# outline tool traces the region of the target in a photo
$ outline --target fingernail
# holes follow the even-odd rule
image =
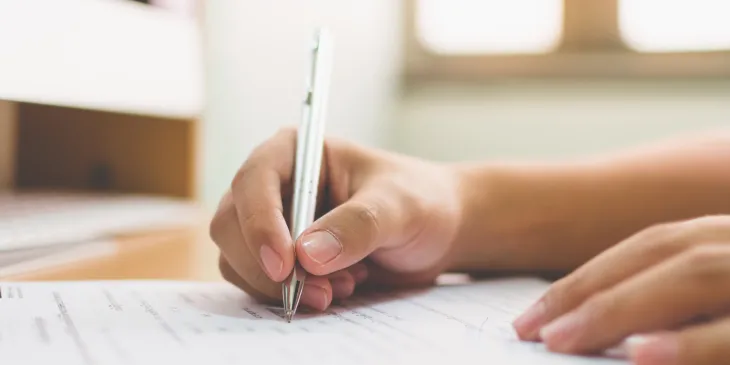
[[[661,336],[647,336],[633,341],[628,346],[628,352],[633,363],[644,365],[672,365],[677,363],[679,348],[679,344],[676,336],[667,335]]]
[[[335,279],[331,281],[331,284],[333,292],[333,296],[340,298],[346,297],[352,294],[354,287],[351,281],[344,279]]]
[[[301,295],[301,303],[316,309],[319,310],[324,310],[328,306],[328,302],[327,293],[325,289],[313,284],[305,284],[304,288]]]
[[[260,256],[265,269],[267,273],[272,280],[277,280],[279,277],[283,268],[283,261],[279,255],[271,248],[263,244],[260,249]]]
[[[541,300],[534,304],[523,314],[513,322],[513,326],[521,337],[526,340],[534,340],[538,333],[538,331],[544,320],[546,312],[546,304]]]
[[[581,312],[576,312],[567,315],[557,320],[542,328],[539,333],[543,341],[553,350],[566,350],[572,343],[577,336],[580,328],[585,322],[584,317]]]
[[[366,280],[368,276],[368,271],[367,267],[357,265],[359,266],[356,266],[351,269],[351,273],[356,283],[360,284]]]
[[[302,246],[305,253],[314,261],[320,264],[324,264],[336,258],[342,251],[342,247],[339,241],[332,235],[328,232],[324,231],[318,231],[304,237]]]

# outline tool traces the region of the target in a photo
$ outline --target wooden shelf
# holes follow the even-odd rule
[[[67,190],[122,193],[136,193],[195,199],[197,191],[198,161],[198,124],[177,119],[134,115],[93,110],[25,103],[18,103],[17,108],[17,121],[15,141],[16,148],[14,160],[14,188],[40,190]]]
[[[195,20],[142,4],[118,0],[24,0],[20,1],[0,1],[0,99],[13,101],[189,120],[198,119],[202,108],[203,71],[199,28]]]

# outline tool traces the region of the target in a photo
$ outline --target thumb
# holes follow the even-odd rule
[[[391,248],[397,246],[404,224],[402,224],[403,218],[407,216],[402,205],[397,203],[398,199],[388,199],[387,195],[375,190],[358,191],[351,199],[322,216],[297,239],[296,244],[297,259],[304,269],[311,274],[320,276],[329,274],[349,267],[365,258],[378,248]]]

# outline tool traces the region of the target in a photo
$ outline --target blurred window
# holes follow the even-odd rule
[[[554,50],[559,44],[562,28],[563,0],[418,0],[416,20],[417,33],[421,43],[432,52],[444,54],[504,54],[545,53]]]
[[[537,77],[730,77],[730,0],[404,0],[406,21],[406,80],[445,79],[474,80],[478,78]]]
[[[724,0],[619,0],[619,23],[622,39],[631,49],[641,52],[684,52],[730,50],[730,1]]]

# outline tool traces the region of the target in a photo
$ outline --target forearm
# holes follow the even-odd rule
[[[669,142],[608,157],[562,164],[526,165],[509,164],[455,167],[463,177],[464,217],[457,244],[458,249],[454,271],[551,271],[563,272],[573,269],[607,248],[634,233],[653,224],[711,214],[730,213],[730,135],[704,138],[681,142]]]

